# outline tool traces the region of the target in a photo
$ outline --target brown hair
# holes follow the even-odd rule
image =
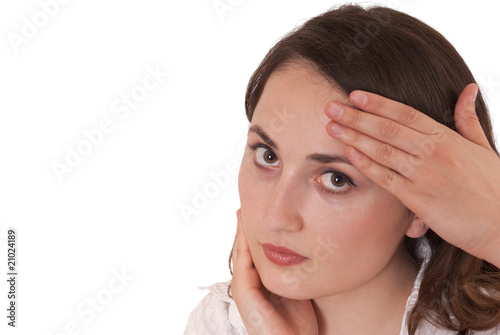
[[[250,79],[247,89],[245,102],[246,114],[250,121],[268,78],[273,72],[294,62],[305,61],[310,64],[336,87],[347,95],[354,90],[363,90],[376,93],[411,106],[450,128],[455,129],[453,115],[456,102],[464,87],[475,80],[463,59],[449,42],[439,33],[419,20],[401,12],[383,7],[364,8],[353,5],[347,5],[329,11],[312,19],[280,40],[268,53]],[[461,334],[470,334],[474,331],[488,330],[500,323],[500,272],[498,268],[451,245],[429,229],[425,236],[433,252],[425,270],[416,305],[407,318],[409,335],[414,335],[420,323],[424,319],[439,327],[457,331]],[[475,102],[477,115],[491,145],[496,152],[488,111],[480,92]],[[408,251],[415,257],[415,240],[406,238]]]

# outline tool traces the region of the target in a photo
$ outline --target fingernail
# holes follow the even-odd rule
[[[355,105],[359,106],[362,106],[366,104],[368,98],[367,95],[359,91],[355,91],[350,94],[350,99]]]
[[[356,161],[358,161],[360,159],[360,155],[358,150],[353,147],[351,147],[347,152],[348,157]]]
[[[333,103],[331,105],[330,103],[328,110],[327,109],[328,114],[331,118],[338,119],[340,119],[341,118],[344,111],[342,107],[339,104]]]
[[[475,106],[475,102],[478,94],[478,88],[476,85],[475,89],[471,95],[471,105],[474,106]]]
[[[331,132],[335,135],[341,135],[343,131],[344,127],[336,123],[331,123],[330,128]]]

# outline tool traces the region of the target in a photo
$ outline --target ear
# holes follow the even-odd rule
[[[414,218],[406,232],[406,235],[411,238],[418,238],[422,236],[427,232],[428,228],[425,224],[418,216],[414,215]]]

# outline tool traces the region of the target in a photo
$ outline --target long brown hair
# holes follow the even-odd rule
[[[329,11],[312,19],[280,40],[268,53],[250,79],[247,89],[245,103],[247,118],[251,121],[255,109],[269,76],[278,69],[296,61],[306,61],[331,82],[334,87],[342,90],[347,95],[354,90],[363,90],[376,93],[411,106],[450,128],[455,129],[453,114],[458,97],[465,86],[476,81],[462,58],[454,48],[441,34],[422,22],[404,13],[384,7],[365,8],[353,5],[346,5]],[[451,245],[429,230],[424,237],[431,247],[432,253],[424,274],[416,305],[408,316],[408,330],[410,335],[414,335],[421,321],[425,319],[438,327],[457,331],[461,334],[470,334],[474,331],[486,330],[500,324],[500,272],[498,268]],[[483,129],[492,147],[496,151],[488,111],[480,91],[476,100],[476,111]],[[415,241],[406,237],[406,247],[415,258]]]

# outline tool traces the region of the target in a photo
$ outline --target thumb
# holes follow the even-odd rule
[[[473,83],[466,86],[460,95],[456,104],[454,117],[456,129],[461,136],[483,147],[491,150],[491,147],[485,134],[482,128],[475,110],[475,102],[478,92],[478,85]]]
[[[241,223],[241,209],[238,209],[236,212],[237,219],[237,223],[238,223],[237,227],[239,227]]]
[[[237,218],[237,222],[236,233],[231,252],[229,262],[231,263],[234,258],[235,260],[237,256],[238,244],[238,238],[241,238],[241,235],[244,235],[244,231],[242,226],[241,213],[241,209],[238,209],[236,213]],[[230,264],[230,267],[231,269],[231,265]]]

